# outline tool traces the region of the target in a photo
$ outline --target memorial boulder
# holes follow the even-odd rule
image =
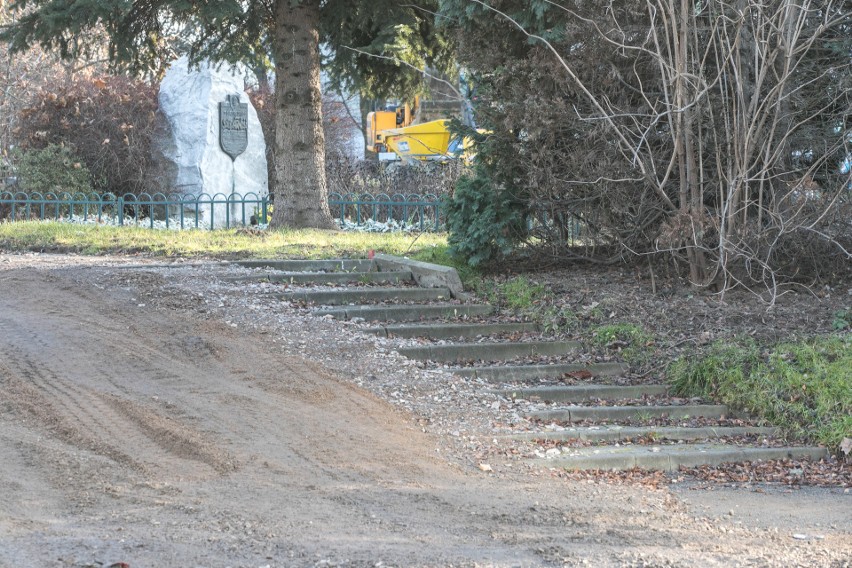
[[[268,180],[265,142],[257,114],[244,90],[244,80],[242,76],[231,71],[229,66],[203,63],[198,67],[192,67],[184,56],[172,64],[162,81],[159,94],[160,132],[156,143],[162,162],[164,192],[190,196],[216,196],[216,201],[224,201],[234,193],[240,202],[245,197],[262,197],[268,194]],[[202,207],[205,222],[209,222],[211,212],[215,224],[220,227],[225,221],[225,205],[217,205],[215,211]],[[231,205],[231,218],[242,219],[242,206]],[[253,213],[249,207],[247,215]]]

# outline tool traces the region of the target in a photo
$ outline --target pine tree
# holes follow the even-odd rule
[[[388,0],[216,0],[74,0],[20,0],[15,3],[19,18],[3,28],[2,36],[18,52],[35,43],[58,52],[64,58],[86,58],[85,38],[94,30],[106,32],[110,40],[109,55],[114,65],[138,73],[156,73],[177,47],[187,51],[194,62],[204,59],[248,63],[252,69],[270,60],[275,72],[276,133],[275,137],[276,203],[272,226],[330,228],[334,226],[328,209],[325,173],[320,74],[320,45],[328,49],[330,70],[335,82],[374,96],[411,96],[420,83],[415,67],[437,66],[451,54],[449,43],[443,40],[431,21],[438,2],[431,0],[414,5]]]

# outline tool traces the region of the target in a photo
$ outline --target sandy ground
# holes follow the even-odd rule
[[[36,255],[0,255],[0,567],[99,566],[243,566],[852,566],[852,495],[848,489],[816,489],[654,488],[563,480],[543,472],[493,463],[496,473],[485,472],[446,450],[446,434],[421,427],[417,415],[358,386],[346,372],[346,352],[337,361],[318,361],[309,350],[270,340],[296,332],[311,338],[313,322],[305,317],[296,331],[292,319],[260,331],[235,324],[190,289],[169,285],[175,270],[117,268],[125,260]],[[190,284],[217,278],[211,267],[183,277]],[[329,322],[318,322],[317,341],[329,332]]]

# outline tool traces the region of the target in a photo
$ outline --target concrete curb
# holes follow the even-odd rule
[[[559,377],[567,373],[588,372],[593,376],[619,376],[627,372],[628,368],[620,363],[593,363],[585,364],[580,363],[576,364],[540,365],[478,367],[471,367],[452,370],[459,376],[475,378],[492,382],[519,382],[538,379]]]
[[[376,254],[373,260],[375,270],[382,271],[399,271],[406,270],[411,271],[414,279],[419,286],[427,288],[436,287],[447,287],[455,298],[465,297],[463,286],[456,270],[450,267],[413,260],[406,258],[383,254]]]
[[[582,402],[594,399],[608,400],[623,399],[635,399],[647,396],[659,396],[668,394],[668,386],[659,384],[649,385],[595,385],[555,386],[507,389],[496,389],[489,392],[513,399],[527,399],[534,398],[548,402]]]
[[[732,436],[757,435],[773,436],[777,435],[777,429],[767,427],[634,427],[611,425],[579,428],[567,428],[562,430],[552,431],[528,432],[506,435],[505,438],[530,441],[537,440],[559,441],[578,440],[597,442],[612,442],[647,437],[658,439],[687,441]]]
[[[316,290],[298,291],[274,294],[276,298],[292,301],[301,301],[324,305],[333,305],[354,304],[387,301],[423,301],[446,300],[450,298],[450,291],[446,288],[349,288],[341,290]]]
[[[729,415],[726,405],[692,405],[672,406],[652,405],[650,406],[606,406],[596,407],[574,406],[553,410],[530,412],[526,416],[544,421],[579,422],[587,420],[604,421],[611,421],[650,418],[665,417],[680,419],[698,416],[717,419]]]
[[[553,342],[497,343],[477,343],[434,345],[421,347],[402,348],[398,349],[399,353],[411,359],[420,360],[429,360],[442,362],[464,360],[477,360],[488,361],[509,360],[519,357],[541,355],[562,355],[581,348],[581,344],[573,341],[557,341]]]
[[[398,272],[288,272],[272,274],[244,276],[228,277],[221,279],[228,282],[278,282],[294,284],[334,284],[357,283],[396,283],[409,281],[413,279],[411,271],[400,271]]]
[[[362,318],[366,321],[416,321],[426,319],[436,319],[465,316],[474,317],[490,315],[494,308],[488,305],[468,304],[432,304],[429,305],[375,306],[352,306],[337,308],[320,309],[314,310],[313,314],[320,317],[330,315],[336,319],[348,320],[357,317]]]
[[[365,332],[387,337],[393,336],[403,338],[409,338],[422,337],[434,339],[466,338],[504,333],[527,332],[539,332],[537,324],[527,323],[499,323],[493,324],[489,323],[477,324],[438,324],[412,325],[402,325],[384,326],[367,330]]]
[[[824,448],[809,447],[755,448],[718,445],[681,445],[679,446],[632,446],[584,448],[572,455],[536,460],[531,462],[538,466],[576,470],[627,470],[635,467],[653,470],[675,471],[680,467],[694,467],[702,465],[716,466],[723,463],[807,458],[818,460],[827,457],[828,453]]]

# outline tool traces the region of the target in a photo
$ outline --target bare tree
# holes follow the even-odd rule
[[[753,289],[764,286],[773,302],[780,282],[802,277],[804,265],[850,261],[850,175],[837,168],[841,158],[847,155],[852,104],[852,17],[844,0],[700,0],[626,0],[592,8],[582,2],[544,0],[549,7],[548,34],[525,23],[511,12],[511,2],[502,10],[480,0],[471,0],[534,42],[537,53],[526,61],[549,58],[561,78],[546,96],[548,82],[537,81],[528,96],[530,109],[545,97],[555,119],[547,124],[527,120],[524,135],[526,170],[524,190],[532,211],[543,208],[551,214],[583,219],[600,237],[639,254],[669,253],[688,267],[688,279],[695,285],[724,290],[741,284]],[[556,20],[564,22],[565,36],[555,39],[552,32]],[[578,145],[560,153],[560,143],[570,136]],[[564,239],[564,230],[543,239]],[[548,151],[534,149],[532,145],[544,142]]]

